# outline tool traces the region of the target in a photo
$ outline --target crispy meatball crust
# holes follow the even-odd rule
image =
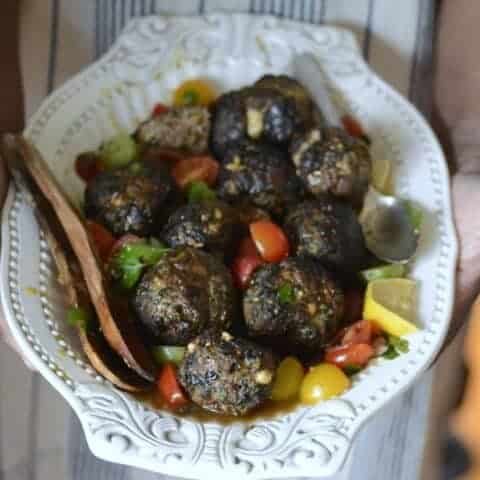
[[[343,316],[344,301],[343,292],[328,272],[312,259],[305,257],[291,257],[278,264],[272,264],[261,267],[255,272],[245,293],[243,303],[244,315],[249,334],[253,337],[259,336],[275,345],[282,344],[282,349],[290,353],[305,355],[318,353],[337,331]],[[287,288],[290,294],[288,299],[282,298],[281,291]]]
[[[266,88],[274,90],[282,94],[286,97],[291,99],[295,102],[297,110],[300,114],[304,125],[309,127],[312,122],[312,118],[314,105],[309,93],[297,80],[286,75],[273,75],[269,74],[264,76],[253,85],[258,88]]]
[[[274,147],[249,141],[246,141],[229,149],[220,168],[218,180],[218,193],[226,201],[235,205],[248,201],[254,206],[264,209],[277,216],[282,215],[289,203],[294,201],[301,193],[301,188],[284,152]]]
[[[180,382],[194,403],[209,411],[220,414],[237,416],[245,414],[262,404],[271,394],[277,364],[277,360],[271,351],[245,339],[235,338],[226,332],[220,333],[205,332],[188,345],[186,355],[179,369],[178,376]]]
[[[290,209],[285,219],[284,229],[289,239],[292,248],[295,254],[310,256],[333,269],[348,273],[354,273],[367,266],[369,259],[368,253],[365,245],[362,228],[353,209],[350,205],[326,198],[320,198],[316,200],[304,202]]]
[[[176,345],[185,345],[206,328],[220,329],[229,327],[234,317],[236,308],[235,293],[230,274],[224,265],[210,254],[188,247],[182,247],[166,253],[157,264],[146,272],[136,289],[132,303],[138,318],[141,322],[148,340],[153,344]]]
[[[296,132],[303,130],[305,124],[294,100],[273,89],[251,87],[243,91],[245,105],[246,125],[247,134],[251,139],[264,141],[276,144],[284,144],[289,141]]]
[[[290,154],[298,176],[302,179],[306,187],[312,194],[317,195],[329,194],[346,199],[357,205],[361,204],[369,185],[371,170],[371,160],[368,148],[364,142],[349,135],[342,129],[331,127],[326,128],[314,128],[296,137],[290,145]]]
[[[210,142],[211,149],[215,156],[220,160],[223,158],[229,148],[247,138],[246,129],[246,123],[244,101],[241,91],[234,91],[223,95],[218,98],[214,106]]]
[[[234,236],[236,232],[238,224],[237,216],[235,210],[227,204],[219,200],[208,201],[192,203],[179,208],[171,215],[161,234],[162,239],[171,247],[176,247],[184,245],[207,250],[213,253],[224,252],[229,251],[234,243]]]
[[[127,233],[145,236],[154,232],[167,196],[174,191],[174,184],[170,175],[164,170],[154,170],[146,169],[142,172],[134,174],[128,168],[101,172],[88,184],[85,193],[85,213],[86,217],[100,223],[116,236],[120,236]]]

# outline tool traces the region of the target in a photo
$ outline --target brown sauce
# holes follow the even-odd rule
[[[268,420],[274,418],[279,415],[284,415],[293,411],[300,406],[300,402],[297,400],[276,402],[269,400],[260,407],[254,410],[246,415],[239,417],[215,414],[202,409],[192,404],[184,411],[171,411],[155,391],[146,393],[132,394],[136,399],[156,410],[166,410],[184,418],[205,423],[216,423],[224,425],[229,425],[235,423],[242,423],[249,424],[264,420]]]

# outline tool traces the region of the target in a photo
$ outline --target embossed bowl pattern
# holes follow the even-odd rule
[[[65,309],[52,260],[26,195],[11,186],[3,214],[1,265],[1,293],[6,315],[18,344],[28,359],[74,409],[81,421],[89,445],[94,454],[106,460],[188,478],[227,474],[229,478],[255,479],[331,475],[339,470],[362,423],[406,388],[428,367],[441,345],[448,328],[452,305],[457,248],[452,219],[448,174],[443,154],[427,123],[415,109],[374,74],[363,61],[352,34],[346,31],[260,16],[214,14],[203,17],[148,17],[132,21],[112,49],[101,59],[51,95],[32,118],[25,133],[36,144],[75,203],[81,200],[83,186],[72,171],[75,155],[96,146],[120,129],[133,130],[158,101],[169,101],[174,87],[188,77],[206,77],[222,91],[249,83],[266,73],[291,73],[290,60],[296,52],[311,51],[322,64],[334,90],[335,98],[363,121],[373,140],[373,157],[387,156],[393,161],[396,192],[417,202],[427,211],[423,239],[411,274],[420,284],[418,308],[422,330],[410,338],[410,352],[392,361],[375,360],[366,370],[355,377],[352,388],[341,398],[249,425],[202,423],[150,408],[118,390],[95,373],[82,353],[74,331],[64,324]]]

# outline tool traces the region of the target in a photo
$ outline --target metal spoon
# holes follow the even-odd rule
[[[368,249],[379,259],[387,262],[406,263],[411,259],[417,250],[419,238],[419,232],[411,222],[410,211],[405,201],[396,197],[381,194],[371,184],[365,198],[364,206],[359,218]],[[325,120],[331,126],[342,127],[341,114],[333,103],[326,87],[327,79],[315,57],[311,54],[304,53],[294,56],[293,63],[294,71],[296,76],[309,91],[321,110]]]

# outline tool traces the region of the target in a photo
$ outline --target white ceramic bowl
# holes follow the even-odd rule
[[[10,189],[2,219],[1,296],[8,320],[18,344],[29,360],[74,409],[81,421],[91,451],[103,459],[188,478],[212,478],[249,479],[328,475],[339,471],[360,425],[406,388],[426,369],[441,345],[448,327],[452,305],[457,246],[452,221],[448,175],[444,157],[430,128],[414,108],[371,72],[363,60],[351,33],[329,27],[320,27],[267,17],[218,14],[196,18],[150,17],[133,21],[108,54],[50,96],[30,122],[25,134],[36,144],[73,200],[80,200],[83,186],[72,170],[76,153],[96,147],[120,128],[133,130],[140,120],[145,119],[157,101],[169,102],[173,88],[189,77],[207,77],[223,91],[249,83],[266,73],[288,73],[291,56],[296,52],[309,51],[319,58],[333,85],[342,95],[346,107],[362,120],[373,140],[373,157],[388,156],[394,163],[397,192],[420,203],[427,213],[424,236],[412,273],[420,286],[418,316],[422,330],[410,338],[411,351],[392,361],[376,360],[354,379],[353,387],[341,398],[251,425],[239,423],[228,426],[200,423],[151,409],[119,391],[94,372],[82,354],[74,331],[64,324],[65,311],[49,252],[30,208],[20,193]],[[41,293],[32,296],[32,287]]]

